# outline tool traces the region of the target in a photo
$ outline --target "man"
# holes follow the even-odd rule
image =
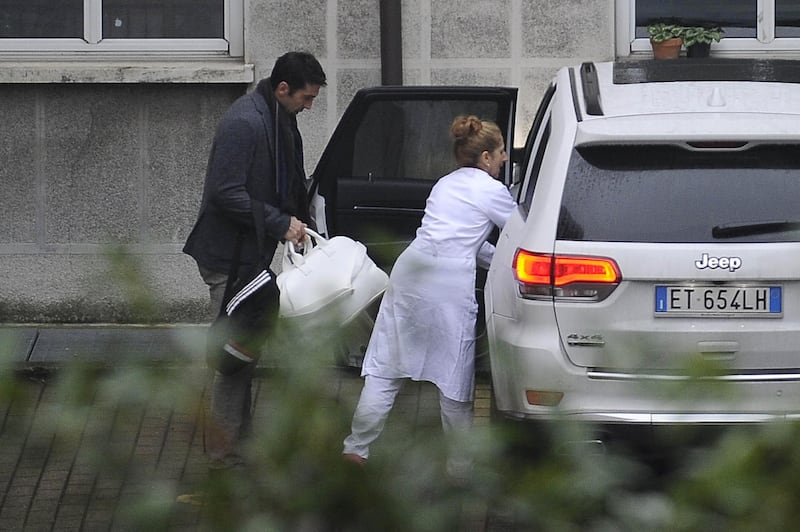
[[[313,55],[303,52],[289,52],[278,58],[269,77],[260,81],[254,91],[237,99],[223,116],[216,131],[208,163],[201,206],[197,221],[187,240],[184,251],[196,260],[201,276],[209,287],[212,309],[215,315],[222,306],[227,281],[238,249],[239,276],[250,271],[259,261],[268,266],[271,262],[279,240],[301,243],[305,238],[305,229],[309,219],[301,136],[297,126],[296,114],[310,108],[322,86],[326,86],[326,74]],[[249,430],[251,414],[251,386],[255,363],[251,363],[232,375],[214,374],[209,423],[206,435],[206,449],[211,470],[226,469],[242,465],[243,461],[239,445],[241,437]],[[262,244],[263,256],[260,256],[250,199],[263,202],[263,225],[266,236]]]

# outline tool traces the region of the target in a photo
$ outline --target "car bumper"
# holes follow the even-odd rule
[[[800,374],[793,372],[772,373],[756,372],[716,376],[690,377],[679,374],[645,374],[579,367],[572,364],[564,354],[556,334],[555,321],[543,318],[521,326],[511,318],[492,314],[487,325],[490,344],[493,393],[496,412],[506,417],[522,420],[554,420],[559,419],[605,425],[671,426],[686,425],[741,425],[800,420]],[[564,393],[561,401],[555,406],[533,405],[528,399],[530,391]]]

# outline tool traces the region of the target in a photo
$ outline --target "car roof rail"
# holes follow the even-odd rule
[[[600,116],[604,115],[600,101],[600,92],[598,76],[596,67],[593,62],[585,62],[581,64],[580,71],[582,89],[586,111],[587,115]]]

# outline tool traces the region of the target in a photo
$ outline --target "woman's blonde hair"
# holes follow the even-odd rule
[[[473,115],[460,115],[455,118],[450,128],[450,132],[454,139],[453,147],[455,159],[460,166],[476,166],[482,151],[493,151],[503,145],[503,138],[500,129],[494,122],[482,120]]]

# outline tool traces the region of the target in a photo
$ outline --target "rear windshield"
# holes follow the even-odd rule
[[[675,145],[601,145],[574,149],[571,159],[563,197],[557,237],[561,240],[676,243],[685,242],[771,242],[800,240],[800,145],[759,145],[743,151],[694,151]]]

